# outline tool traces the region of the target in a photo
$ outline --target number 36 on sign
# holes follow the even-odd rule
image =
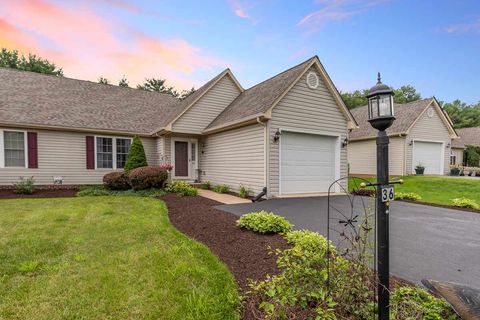
[[[381,198],[382,202],[386,202],[393,201],[395,198],[394,186],[386,186],[381,188]]]

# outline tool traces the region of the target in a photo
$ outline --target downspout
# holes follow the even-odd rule
[[[264,128],[264,187],[262,191],[254,200],[257,201],[263,196],[267,196],[267,186],[268,162],[267,156],[268,154],[268,132],[267,128],[268,128],[267,124],[261,121],[259,116],[256,119],[257,123],[263,126]]]

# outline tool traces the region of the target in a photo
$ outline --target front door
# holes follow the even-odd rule
[[[173,170],[175,171],[174,173],[175,177],[189,177],[189,160],[188,151],[189,143],[186,141],[175,141],[174,145],[175,153],[175,165]]]

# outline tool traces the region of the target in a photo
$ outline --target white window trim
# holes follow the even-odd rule
[[[27,131],[23,130],[11,129],[0,129],[0,168],[28,168],[28,150]],[[17,166],[13,167],[13,166],[6,167],[5,164],[4,134],[5,131],[10,132],[19,132],[24,134],[24,153],[25,157],[24,166]]]
[[[94,153],[95,170],[104,171],[119,170],[123,170],[123,168],[118,169],[117,167],[117,163],[116,159],[117,153],[116,141],[117,139],[121,139],[130,140],[131,145],[134,138],[128,137],[111,136],[95,135],[94,138]],[[112,140],[112,168],[98,168],[97,165],[97,138],[111,138]]]

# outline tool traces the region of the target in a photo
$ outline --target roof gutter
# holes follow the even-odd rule
[[[262,119],[267,119],[271,118],[267,116],[263,113],[257,113],[257,114],[247,117],[241,119],[236,121],[227,122],[226,124],[217,126],[207,129],[202,132],[202,134],[210,134],[235,128],[250,124],[255,123],[257,122],[257,118]]]
[[[143,133],[131,131],[113,130],[97,128],[87,128],[67,127],[51,125],[34,124],[9,122],[7,123],[0,122],[0,126],[12,128],[26,128],[44,130],[62,131],[73,132],[99,133],[117,135],[130,135],[134,136],[135,135],[143,137],[150,137],[154,134],[147,133]]]

